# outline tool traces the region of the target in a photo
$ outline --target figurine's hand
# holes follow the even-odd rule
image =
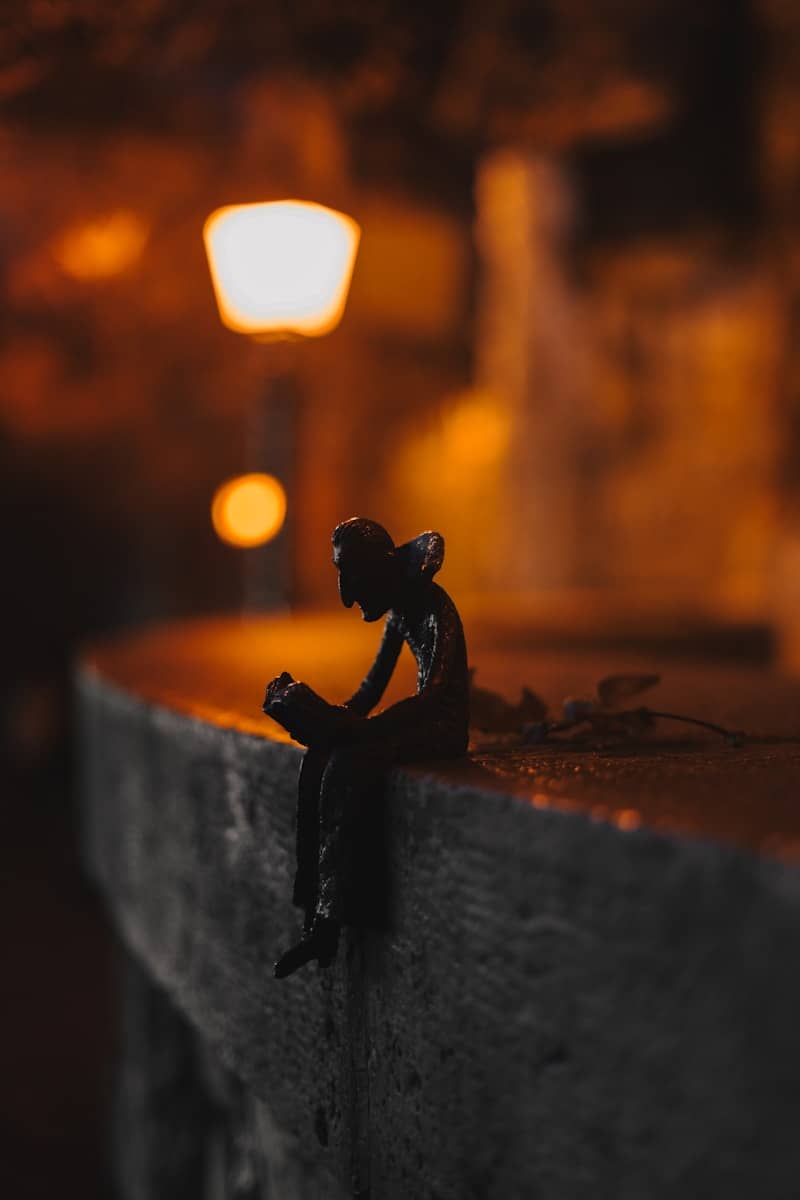
[[[331,705],[304,683],[296,681],[287,673],[283,673],[268,686],[263,711],[283,726],[293,739],[306,746],[329,746],[354,740],[363,720],[340,705]]]
[[[292,676],[289,672],[284,671],[280,674],[271,680],[266,689],[265,698],[262,707],[263,711],[268,712],[268,706],[276,702],[283,697],[286,692],[287,688],[295,682]]]
[[[361,739],[367,724],[367,715],[360,711],[357,706],[352,706],[348,701],[341,705],[331,706],[333,740],[338,744],[347,744]]]
[[[266,689],[262,710],[287,728],[285,716],[292,706],[291,696],[293,691],[299,686],[297,682],[289,672],[284,671],[270,681]]]

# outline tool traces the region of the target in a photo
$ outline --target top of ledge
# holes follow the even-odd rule
[[[652,697],[652,707],[682,712],[748,732],[746,745],[734,749],[710,734],[685,733],[688,727],[664,724],[646,741],[598,749],[561,742],[524,748],[477,740],[469,760],[419,767],[453,784],[516,796],[538,808],[554,808],[613,823],[625,832],[640,828],[742,846],[769,856],[800,863],[800,684],[762,669],[680,664],[602,652],[548,653],[485,646],[467,630],[471,665],[478,667],[478,682],[516,700],[524,683],[557,707],[566,695],[590,695],[603,674],[631,670],[659,672],[664,680]],[[83,656],[80,673],[153,705],[246,734],[289,743],[288,735],[259,711],[267,681],[285,668],[336,703],[351,694],[371,662],[381,626],[364,626],[350,614],[306,614],[289,616],[207,618],[148,628],[93,646]],[[414,690],[414,663],[405,653],[385,699],[389,703]]]

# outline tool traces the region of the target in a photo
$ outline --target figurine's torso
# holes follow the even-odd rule
[[[392,610],[387,618],[387,626],[394,626],[409,646],[417,662],[417,695],[429,694],[441,710],[436,717],[452,727],[466,729],[468,725],[468,702],[469,684],[466,648],[462,624],[454,604],[446,592],[436,583],[430,582],[416,592],[402,610]]]

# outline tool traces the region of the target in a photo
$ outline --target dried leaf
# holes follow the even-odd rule
[[[541,720],[547,716],[547,705],[528,688],[523,687],[520,700],[516,705],[509,703],[502,695],[489,689],[478,686],[474,683],[474,669],[470,669],[470,720],[472,726],[485,732],[504,733],[517,732],[529,723]]]
[[[660,676],[655,674],[641,675],[620,675],[609,676],[600,681],[597,686],[597,694],[601,705],[605,707],[612,707],[654,686],[660,682]]]
[[[655,727],[655,718],[647,708],[642,707],[633,710],[629,710],[620,714],[620,718],[624,723],[627,734],[634,737],[643,735]]]
[[[527,687],[523,687],[520,701],[517,707],[517,722],[520,727],[527,723],[542,720],[548,715],[548,705],[536,694]]]
[[[479,687],[473,685],[470,689],[470,722],[473,727],[488,732],[501,732],[512,731],[515,727],[512,707],[501,695],[488,689]]]
[[[624,737],[631,737],[635,738],[643,735],[653,727],[655,722],[651,713],[646,707],[618,712],[597,711],[587,718],[593,733],[603,736]]]
[[[568,697],[563,703],[563,719],[568,722],[572,722],[577,723],[586,720],[597,708],[597,701],[592,699],[585,699]]]
[[[548,724],[544,721],[540,721],[524,727],[522,731],[523,739],[523,743],[536,745],[544,743],[547,739],[550,731]]]

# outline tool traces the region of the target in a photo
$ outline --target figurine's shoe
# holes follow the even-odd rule
[[[307,936],[303,937],[299,943],[283,954],[274,967],[275,978],[285,978],[310,961],[316,959],[321,967],[329,967],[337,954],[339,935],[339,922],[328,918],[318,918],[313,924]]]

